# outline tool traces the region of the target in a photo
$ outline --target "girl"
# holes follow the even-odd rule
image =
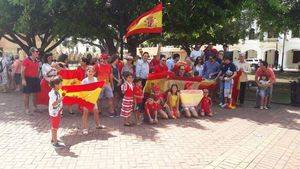
[[[164,108],[168,111],[170,112],[169,107],[168,109],[168,105],[167,107],[164,100],[164,97],[160,91],[160,89],[158,85],[153,85],[152,92],[154,101],[156,102],[157,106],[157,112],[159,116],[163,119],[168,119],[168,117],[167,113],[163,110]]]
[[[185,112],[185,116],[189,118],[192,117],[193,117],[197,118],[198,116],[198,114],[195,107],[193,106],[183,106],[184,112]],[[192,90],[192,84],[194,83],[188,82],[187,82],[184,87],[185,90]]]
[[[124,95],[122,103],[121,114],[122,117],[124,117],[124,126],[131,126],[131,123],[129,122],[131,114],[132,114],[133,110],[134,101],[133,98],[134,97],[133,92],[133,83],[132,85],[133,80],[132,73],[128,72],[124,72],[124,76],[125,82],[121,87],[122,92]]]
[[[144,93],[143,95],[142,80],[140,78],[136,78],[134,81],[135,86],[134,86],[133,90],[134,94],[134,106],[135,104],[134,108],[136,120],[136,123],[137,125],[141,125],[141,111],[143,107],[142,105],[143,103]]]
[[[149,123],[152,124],[156,124],[158,123],[157,112],[157,104],[154,100],[154,99],[150,97],[151,98],[148,98],[145,104],[145,113]]]
[[[203,92],[204,95],[200,103],[201,109],[201,116],[205,116],[206,115],[211,116],[213,115],[211,111],[211,103],[212,105],[211,98],[207,95],[209,95],[209,91],[206,89],[204,89]]]
[[[169,93],[168,91],[167,104],[169,106],[170,112],[170,118],[171,118],[175,119],[180,117],[179,106],[180,99],[178,90],[178,86],[176,84],[172,84]]]
[[[260,98],[261,96],[260,103],[261,101],[260,105],[260,109],[268,109],[267,106],[268,97],[267,94],[267,84],[270,83],[270,82],[267,77],[268,76],[261,76],[260,80],[259,81],[259,88],[258,86],[259,93],[258,91]]]
[[[61,119],[61,113],[63,110],[63,105],[62,100],[63,98],[58,91],[61,89],[62,83],[62,79],[58,76],[56,76],[50,80],[50,85],[52,89],[51,90],[48,95],[49,97],[49,111],[51,126],[51,131],[52,137],[51,141],[52,145],[56,148],[61,148],[65,146],[61,144],[60,144],[57,139],[57,131],[59,127]]]
[[[87,76],[86,78],[82,80],[82,84],[88,84],[97,82],[97,78],[93,76],[96,74],[93,66],[88,66],[87,69]],[[89,134],[88,133],[88,120],[89,110],[87,108],[83,107],[82,125],[83,131],[81,132],[85,135]],[[96,129],[105,129],[105,126],[99,124],[99,110],[97,105],[96,103],[93,110],[94,116],[94,120],[96,125]]]

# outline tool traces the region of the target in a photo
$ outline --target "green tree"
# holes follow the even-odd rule
[[[0,0],[0,36],[13,43],[17,44],[29,55],[29,47],[37,47],[41,53],[50,52],[60,44],[69,35],[63,30],[64,26],[59,24],[57,20],[59,15],[63,15],[66,11],[54,9],[54,5],[52,0],[30,0],[32,1],[24,0]]]

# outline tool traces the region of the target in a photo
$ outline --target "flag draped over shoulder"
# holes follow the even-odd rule
[[[63,103],[63,104],[67,105],[78,104],[83,107],[85,107],[89,110],[92,111],[94,107],[94,106],[97,102],[99,96],[101,92],[104,82],[94,82],[96,83],[92,83],[83,85],[79,85],[63,86],[60,92],[64,96]]]
[[[128,26],[126,36],[125,34],[126,39],[127,37],[135,34],[146,33],[161,33],[162,31],[162,9],[163,7],[161,2],[160,4],[159,4],[150,10],[145,13],[141,15],[137,18]]]
[[[207,80],[203,79],[200,77],[183,78],[181,77],[174,77],[174,74],[170,72],[165,72],[167,73],[153,73],[149,74],[147,80],[146,84],[144,88],[144,91],[147,95],[147,93],[151,93],[151,89],[154,84],[159,86],[161,91],[161,92],[165,92],[170,88],[172,84],[177,84],[179,89],[179,90],[183,90],[186,83],[189,82],[191,85],[191,89],[196,89],[194,90],[203,89],[215,89],[217,85],[216,81],[212,80]]]
[[[237,71],[237,75],[233,78],[234,82],[233,81],[232,96],[232,106],[235,107],[236,107],[236,104],[238,100],[240,88],[240,78],[242,74],[242,71]]]

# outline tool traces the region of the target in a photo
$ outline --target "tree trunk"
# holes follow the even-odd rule
[[[128,47],[128,51],[131,55],[132,56],[135,58],[136,57],[137,49],[138,44],[136,42],[129,39],[128,38],[127,47]]]
[[[105,38],[105,41],[108,49],[108,53],[111,55],[113,55],[117,53],[117,49],[114,43],[114,42],[113,38]]]

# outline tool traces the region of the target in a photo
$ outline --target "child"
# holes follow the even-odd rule
[[[147,121],[151,124],[156,124],[158,123],[157,112],[157,104],[154,100],[154,99],[150,97],[151,98],[148,98],[145,104],[145,114],[149,121]]]
[[[223,95],[224,93],[224,104],[220,107],[225,108],[226,108],[226,107],[230,109],[234,109],[233,108],[231,105],[231,99],[232,91],[233,83],[233,79],[231,77],[233,74],[233,72],[229,70],[227,70],[225,74],[224,81],[224,87],[223,91],[224,89]]]
[[[198,114],[195,107],[193,106],[183,106],[183,107],[186,117],[191,118],[189,117],[193,117],[197,118],[198,116]],[[184,89],[187,90],[192,90],[192,84],[194,83],[188,82],[186,83],[185,84]]]
[[[170,111],[170,115],[172,119],[175,119],[180,117],[179,106],[180,96],[179,98],[178,86],[176,84],[172,84],[169,93],[168,91],[167,104],[169,107]]]
[[[136,78],[134,81],[134,85],[135,84],[133,89],[134,95],[134,110],[136,119],[136,123],[137,125],[141,125],[141,111],[143,107],[143,99],[144,97],[142,85],[142,80],[140,78]]]
[[[207,95],[209,95],[209,91],[206,89],[204,89],[203,92],[204,95],[200,103],[201,109],[201,116],[203,116],[207,115],[211,117],[214,114],[211,111],[211,107],[212,103],[211,98]]]
[[[268,97],[266,93],[267,93],[267,88],[268,88],[267,86],[269,82],[270,84],[270,82],[267,77],[268,76],[261,76],[260,81],[259,79],[259,84],[260,84],[258,88],[259,92],[259,96],[261,97],[260,101],[261,101],[260,109],[268,109],[267,107]]]
[[[131,126],[131,123],[129,122],[131,114],[132,114],[133,110],[134,102],[133,85],[133,78],[132,73],[128,72],[124,72],[124,78],[125,82],[121,87],[122,92],[124,95],[122,103],[121,114],[122,117],[124,117],[124,126]]]
[[[93,66],[88,66],[86,71],[87,77],[84,79],[83,79],[81,83],[84,84],[88,84],[97,82],[97,78],[93,76],[96,74]],[[82,131],[83,135],[87,135],[88,133],[88,120],[89,110],[87,108],[83,107],[82,125],[83,130]],[[96,129],[103,129],[106,127],[104,126],[99,124],[99,110],[97,105],[96,103],[93,109],[94,119],[96,125]]]
[[[152,95],[154,96],[152,96],[157,105],[157,112],[159,116],[163,119],[168,119],[168,116],[167,113],[162,109],[166,108],[168,112],[169,111],[170,111],[168,107],[165,103],[164,98],[161,92],[160,93],[160,89],[158,85],[153,85],[152,90]]]
[[[62,101],[63,97],[60,95],[59,90],[61,89],[62,85],[62,79],[58,76],[54,76],[50,81],[50,87],[52,88],[48,95],[49,95],[49,112],[51,124],[51,129],[52,137],[51,141],[52,145],[56,148],[61,148],[65,146],[61,144],[60,144],[57,139],[57,131],[59,127],[61,119],[61,113],[63,110],[63,105]]]

